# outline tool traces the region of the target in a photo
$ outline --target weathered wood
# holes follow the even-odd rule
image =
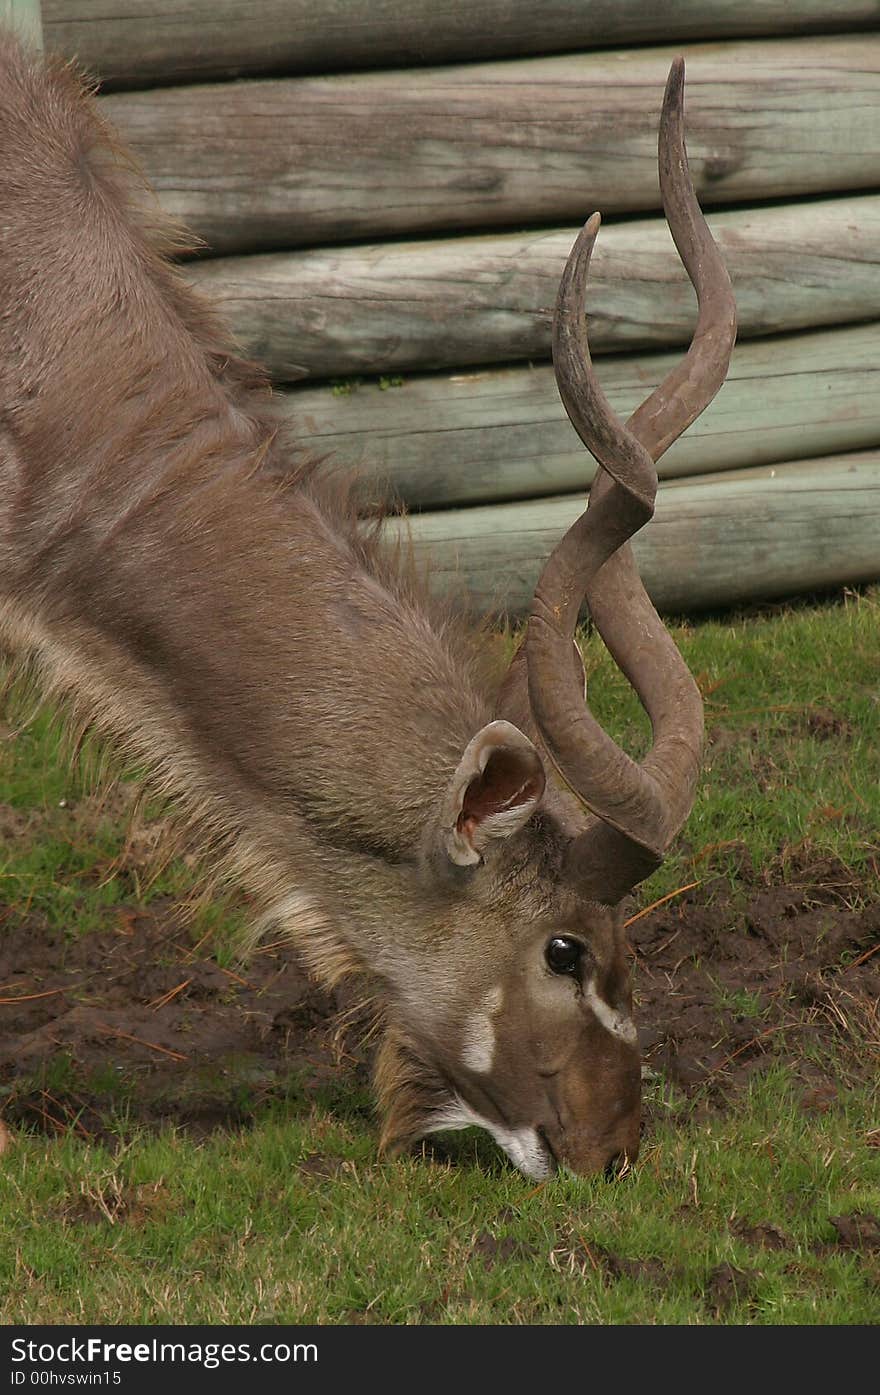
[[[246,352],[266,364],[276,381],[434,369],[549,357],[552,311],[559,279],[578,229],[574,228],[213,259],[188,265],[188,277],[223,308]],[[880,197],[869,195],[711,214],[708,220],[732,276],[737,298],[740,338],[880,317]],[[694,296],[664,221],[656,217],[604,225],[592,258],[588,302],[592,346],[598,352],[665,346],[689,341],[695,319]]]
[[[270,72],[314,72],[556,52],[608,44],[796,33],[871,25],[878,18],[875,0],[744,0],[678,0],[672,5],[646,5],[643,0],[483,0],[478,5],[466,0],[310,0],[238,0],[42,0],[49,47],[69,56],[75,54],[108,83],[128,86]]]
[[[633,543],[646,588],[657,606],[667,612],[684,612],[880,579],[880,450],[662,484],[654,518]],[[540,569],[556,542],[582,510],[583,498],[574,497],[425,514],[385,525],[391,541],[409,536],[418,566],[425,567],[437,592],[455,594],[480,613],[499,608],[515,615],[527,610]]]
[[[373,383],[340,395],[328,388],[294,390],[280,399],[298,443],[358,475],[365,499],[383,493],[388,484],[411,507],[540,496],[585,488],[592,476],[594,463],[577,438],[560,404],[551,365],[412,379],[383,391]],[[745,342],[735,349],[727,381],[709,408],[661,459],[659,469],[665,479],[880,445],[880,362],[877,324]],[[616,355],[597,362],[597,373],[616,411],[626,417],[680,357],[676,355]]]
[[[188,223],[217,252],[252,250],[433,230],[576,221],[596,207],[605,214],[659,208],[656,150],[658,114],[666,73],[676,50],[664,48],[342,76],[220,84],[111,95],[101,99],[102,108],[140,160],[168,210]],[[687,122],[691,166],[702,203],[854,190],[880,186],[880,34],[688,46]]]
[[[38,48],[42,47],[43,41],[40,0],[0,0],[0,26],[8,26],[27,42]]]

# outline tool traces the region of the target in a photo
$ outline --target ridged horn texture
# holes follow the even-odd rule
[[[655,462],[707,406],[723,383],[736,333],[736,310],[729,277],[699,209],[686,161],[683,109],[684,61],[675,60],[667,82],[659,133],[660,186],[668,225],[699,300],[698,322],[689,352],[623,426],[596,381],[589,352],[584,307],[589,260],[601,219],[595,213],[578,237],[560,284],[554,321],[553,351],[557,384],[570,420],[599,465],[588,508],[553,551],[536,587],[524,648],[529,704],[543,748],[564,782],[597,818],[571,842],[568,872],[585,894],[612,905],[657,866],[692,808],[704,737],[702,703],[696,684],[643,588],[628,541],[653,515],[657,483]],[[651,718],[653,745],[642,763],[635,762],[612,741],[590,712],[571,665],[571,649],[580,610],[586,598],[595,626]],[[513,699],[516,682],[502,689],[502,702]]]

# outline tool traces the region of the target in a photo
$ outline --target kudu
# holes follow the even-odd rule
[[[375,1076],[386,1148],[400,1149],[433,1131],[475,1124],[487,1129],[526,1176],[543,1179],[558,1164],[586,1174],[636,1156],[639,1141],[640,1064],[620,901],[660,860],[691,807],[703,736],[699,692],[642,587],[626,540],[651,517],[657,480],[654,462],[709,402],[723,380],[736,326],[730,284],[696,204],[683,150],[683,63],[671,71],[661,122],[660,170],[666,216],[699,298],[699,323],[688,356],[623,427],[593,380],[584,321],[585,277],[599,216],[581,232],[561,284],[554,328],[555,365],[566,410],[600,466],[588,508],[550,557],[537,587],[526,639],[502,683],[485,677],[480,636],[437,610],[362,526],[322,471],[292,463],[260,376],[236,357],[226,333],[166,259],[180,241],[158,214],[151,193],[69,69],[29,58],[8,38],[0,51],[0,635],[48,693],[150,768],[152,787],[170,793],[258,905],[260,926],[278,925],[326,985],[352,970],[364,973],[384,1023]],[[590,716],[572,640],[585,598],[596,627],[648,711],[654,732],[650,755],[635,764]]]

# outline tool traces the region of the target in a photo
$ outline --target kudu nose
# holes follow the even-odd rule
[[[638,1154],[638,1139],[630,1136],[624,1140],[619,1133],[615,1139],[600,1139],[569,1134],[557,1140],[553,1149],[554,1156],[560,1168],[580,1176],[602,1176],[607,1181],[613,1181],[625,1174],[635,1162]]]

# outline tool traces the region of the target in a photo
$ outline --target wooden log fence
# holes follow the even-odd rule
[[[106,113],[142,163],[166,207],[221,253],[448,230],[582,221],[585,202],[607,214],[659,208],[655,131],[662,92],[674,48],[655,48],[413,70],[183,87],[115,94],[101,99]],[[866,189],[880,186],[880,34],[684,46],[688,65],[688,144],[696,187],[704,205]]]
[[[877,22],[876,0],[716,0],[678,0],[672,5],[648,5],[641,0],[481,0],[479,5],[446,0],[258,0],[192,0],[42,0],[48,46],[68,56],[75,55],[108,85],[137,86],[284,71],[289,73],[449,62],[574,50],[604,45],[791,34],[865,27]]]
[[[246,353],[265,363],[276,381],[378,374],[549,358],[552,312],[560,276],[578,229],[569,228],[211,259],[188,265],[188,278],[223,309]],[[736,287],[740,338],[880,317],[880,198],[877,194],[711,214],[708,220]],[[696,302],[664,221],[656,217],[604,225],[593,255],[588,300],[591,342],[595,352],[664,347],[690,341]]]
[[[40,49],[43,43],[40,0],[0,0],[0,25],[12,28],[26,42]]]
[[[595,465],[575,434],[560,403],[551,365],[409,379],[400,387],[366,384],[351,392],[335,392],[327,388],[293,390],[281,400],[298,444],[361,480],[364,500],[383,495],[388,486],[413,509],[555,494],[587,487]],[[663,479],[721,471],[880,444],[880,358],[875,324],[746,342],[735,349],[727,381],[710,407],[659,461]],[[612,405],[624,418],[655,387],[680,355],[674,354],[638,356],[618,355],[597,362],[597,371]]]
[[[633,540],[637,561],[649,593],[660,610],[677,612],[720,607],[876,579],[878,575],[878,537],[880,533],[880,451],[872,451],[663,483],[659,492],[655,517]],[[515,616],[527,611],[539,572],[551,549],[584,507],[583,495],[446,511],[387,522],[389,544],[410,546],[417,565],[425,568],[437,592],[454,594],[477,612],[500,610]]]
[[[688,148],[697,191],[733,276],[741,334],[728,381],[710,408],[664,458],[656,519],[636,539],[636,553],[652,597],[665,610],[693,610],[880,578],[880,32],[876,0],[680,0],[666,7],[616,0],[319,0],[224,0],[42,0],[45,47],[79,58],[104,83],[103,110],[138,157],[166,209],[201,236],[210,256],[188,263],[184,273],[223,307],[245,351],[265,361],[276,383],[312,379],[277,396],[299,446],[360,477],[366,506],[389,486],[417,514],[385,523],[389,541],[407,540],[440,589],[462,592],[473,608],[523,613],[547,554],[581,509],[594,466],[562,413],[548,356],[555,288],[578,225],[596,207],[607,217],[594,260],[588,311],[601,382],[624,417],[659,381],[691,335],[695,304],[659,212],[655,132],[665,76],[675,52],[686,53]],[[0,0],[0,19],[12,11],[40,37],[37,0]]]

